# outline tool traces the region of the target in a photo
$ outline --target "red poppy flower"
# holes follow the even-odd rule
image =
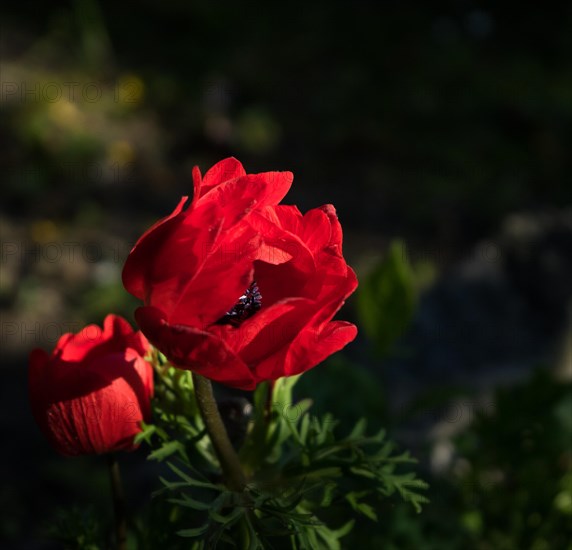
[[[194,198],[186,210],[187,196],[183,198],[171,215],[159,221],[141,237],[129,255],[123,270],[123,282],[128,291],[146,303],[136,311],[136,319],[144,334],[177,367],[192,370],[210,379],[238,388],[253,389],[258,382],[298,374],[314,366],[355,338],[357,328],[350,323],[330,320],[357,286],[356,276],[342,256],[342,231],[333,206],[327,205],[302,215],[295,206],[277,205],[289,190],[293,177],[290,172],[274,172],[249,175],[235,158],[229,158],[218,163],[202,177],[197,167],[193,170]]]
[[[140,431],[141,420],[150,421],[150,399],[153,393],[153,371],[151,365],[143,359],[151,347],[141,332],[135,332],[127,322],[119,316],[109,315],[105,318],[103,330],[96,325],[88,325],[76,335],[69,333],[61,336],[51,356],[41,349],[32,350],[30,357],[29,378],[29,395],[33,414],[40,428],[56,450],[63,455],[97,454],[121,450],[133,450],[133,437]]]

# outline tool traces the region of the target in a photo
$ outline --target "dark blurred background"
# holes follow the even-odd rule
[[[314,396],[318,410],[333,410],[348,425],[364,414],[374,429],[382,425],[420,460],[420,475],[431,483],[431,503],[420,517],[398,503],[388,508],[379,524],[364,522],[350,544],[391,548],[568,549],[572,511],[572,343],[572,160],[572,6],[564,1],[547,6],[513,2],[316,2],[312,3],[138,2],[20,0],[1,7],[0,36],[1,290],[1,422],[3,438],[0,531],[2,548],[51,548],[43,535],[63,505],[107,507],[105,469],[97,459],[62,460],[46,444],[30,416],[26,391],[27,354],[35,346],[52,347],[61,334],[101,320],[109,310],[131,319],[136,302],[122,289],[120,274],[125,256],[143,229],[172,210],[181,195],[191,193],[191,168],[197,163],[203,171],[222,158],[236,155],[249,171],[292,170],[296,181],[286,200],[304,210],[329,202],[336,206],[345,231],[345,254],[358,273],[361,287],[342,313],[362,328],[358,341],[301,380],[299,391]],[[148,489],[144,459],[136,453],[123,460],[134,502]]]

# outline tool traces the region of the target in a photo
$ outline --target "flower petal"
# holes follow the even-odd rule
[[[275,205],[287,194],[294,176],[289,172],[270,172],[258,174],[250,174],[226,181],[212,188],[208,193],[201,195],[196,204],[196,210],[209,207],[219,211],[239,201],[245,201],[248,211],[262,208],[268,205]],[[227,224],[235,223],[225,215]]]
[[[317,365],[329,356],[342,348],[354,339],[357,333],[357,328],[352,324],[342,321],[336,321],[327,324],[321,332],[309,327],[300,333],[290,346],[283,348],[276,353],[267,357],[258,364],[255,369],[255,375],[258,381],[274,380],[283,376],[290,376],[302,373]]]
[[[310,320],[314,304],[310,300],[302,298],[289,298],[260,311],[250,318],[246,320],[238,327],[223,325],[216,325],[209,328],[209,332],[217,335],[248,365],[255,365],[257,361],[281,348],[294,338],[295,334]]]
[[[354,340],[357,334],[357,327],[350,323],[343,321],[335,321],[327,323],[320,331],[309,328],[300,334],[293,343],[289,350],[284,365],[284,373],[288,376],[295,375],[306,371],[322,362],[329,356],[345,347],[348,343]]]
[[[133,436],[140,431],[140,423],[142,419],[150,420],[150,398],[153,392],[153,371],[151,365],[143,359],[149,348],[148,342],[142,334],[134,332],[129,323],[120,317],[112,314],[105,318],[103,330],[96,325],[89,325],[76,334],[67,334],[62,336],[51,356],[41,350],[31,352],[28,382],[29,395],[33,414],[40,428],[59,453],[70,455],[98,453],[134,449]]]
[[[128,256],[122,272],[122,280],[126,290],[141,300],[145,299],[149,279],[153,277],[153,271],[156,264],[148,260],[154,257],[159,249],[168,243],[168,237],[182,221],[184,217],[182,210],[188,198],[184,196],[170,215],[158,221],[140,237]]]
[[[329,217],[319,207],[308,211],[303,218],[303,227],[301,237],[311,251],[316,253],[324,249],[329,244],[331,237],[331,225]]]
[[[221,340],[216,335],[189,326],[168,324],[162,311],[157,308],[146,306],[137,309],[135,313],[138,324],[149,339],[177,367],[190,370],[216,381],[220,381],[229,386],[247,390],[254,389],[256,384],[251,372],[243,361]]]
[[[68,385],[66,393],[73,397],[53,401],[44,409],[41,423],[53,445],[61,453],[67,455],[87,454],[132,449],[134,436],[140,431],[141,420],[150,418],[150,405],[148,397],[139,393],[137,383],[142,384],[133,364],[126,362],[121,353],[100,358],[99,363],[93,363],[88,371],[74,368],[74,375],[61,380]],[[146,365],[145,369],[151,369],[150,365],[139,358]]]
[[[220,184],[239,177],[247,175],[243,166],[235,157],[229,157],[218,162],[207,171],[201,183],[199,197],[204,195],[212,189]]]
[[[168,316],[168,323],[191,325],[205,329],[225,315],[236,303],[239,298],[252,283],[254,270],[253,263],[258,245],[258,238],[253,232],[243,233],[243,238],[223,243],[209,255],[204,263],[196,273],[170,302]],[[156,305],[165,311],[160,302],[151,304]]]
[[[330,204],[327,204],[320,207],[320,211],[321,210],[327,215],[330,221],[331,227],[331,233],[330,246],[338,247],[340,256],[342,253],[342,243],[343,237],[341,225],[337,216],[336,210],[334,206]]]

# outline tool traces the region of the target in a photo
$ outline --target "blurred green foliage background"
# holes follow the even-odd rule
[[[2,173],[0,292],[2,363],[0,391],[4,481],[0,490],[0,545],[4,548],[53,548],[41,535],[57,516],[56,508],[70,503],[93,504],[106,522],[107,494],[104,466],[96,459],[61,460],[49,449],[30,418],[25,390],[27,353],[35,346],[52,347],[61,334],[101,320],[109,310],[131,317],[136,303],[121,287],[122,262],[142,230],[172,209],[181,195],[191,193],[191,169],[196,163],[204,170],[225,156],[236,155],[250,172],[291,169],[296,179],[287,200],[304,210],[328,202],[335,204],[345,231],[345,254],[358,273],[361,288],[341,315],[360,324],[360,338],[345,351],[303,377],[298,391],[313,397],[318,410],[332,410],[347,427],[365,414],[372,428],[383,425],[421,460],[420,472],[432,484],[431,504],[420,517],[398,504],[381,512],[379,524],[361,523],[349,545],[403,549],[570,549],[572,418],[571,372],[572,188],[570,184],[572,132],[572,10],[566,1],[546,5],[511,2],[329,2],[265,4],[258,2],[113,2],[90,0],[45,3],[23,0],[2,6],[0,24],[0,162]],[[133,505],[142,502],[153,481],[137,452],[124,460]]]

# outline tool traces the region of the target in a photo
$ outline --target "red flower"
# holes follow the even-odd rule
[[[146,303],[136,311],[136,319],[144,334],[177,367],[188,369],[230,386],[252,390],[258,382],[301,373],[314,366],[355,338],[357,328],[348,322],[330,320],[357,286],[356,276],[342,256],[342,231],[333,206],[327,205],[302,215],[295,206],[277,205],[289,190],[293,177],[289,171],[247,175],[237,159],[229,158],[218,163],[202,177],[197,167],[193,170],[194,196],[189,208],[183,209],[188,197],[183,198],[171,215],[159,221],[141,237],[129,255],[123,271],[123,282],[128,291]]]
[[[29,395],[33,414],[40,428],[56,450],[63,455],[99,454],[119,450],[133,450],[133,437],[141,431],[140,422],[150,420],[150,399],[153,393],[153,371],[151,365],[143,359],[151,347],[141,332],[135,332],[123,318],[109,314],[105,319],[103,331],[96,325],[89,325],[77,334],[66,333],[59,340],[50,357],[42,348],[31,351],[29,374]]]

